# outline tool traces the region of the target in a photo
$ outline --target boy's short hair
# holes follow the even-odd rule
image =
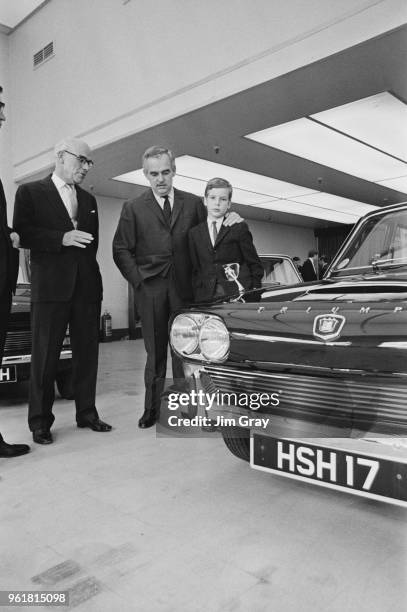
[[[309,251],[308,256],[310,258],[315,257],[313,256],[318,255],[318,251],[314,249],[313,249]]]
[[[225,179],[217,177],[208,181],[208,182],[205,188],[205,194],[204,192],[205,197],[206,197],[210,190],[214,188],[227,188],[229,191],[229,200],[233,199],[232,198],[233,188],[230,182],[229,182]]]

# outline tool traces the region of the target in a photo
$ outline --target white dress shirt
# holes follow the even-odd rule
[[[213,222],[216,222],[217,234],[218,236],[224,220],[224,217],[223,217],[216,219],[210,219],[209,216],[207,219],[207,223],[210,237],[211,241],[213,247],[215,243],[213,233]]]
[[[153,190],[153,194],[158,204],[163,211],[165,196],[158,196]],[[174,199],[174,190],[172,189],[168,195],[168,197],[171,209],[171,213],[173,211]]]
[[[77,227],[77,209],[78,207],[76,194],[76,190],[74,185],[69,185],[53,172],[51,179],[56,187],[63,202],[66,208],[70,218],[75,228]]]

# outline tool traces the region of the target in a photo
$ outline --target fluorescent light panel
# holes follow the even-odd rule
[[[320,192],[258,174],[237,169],[232,167],[185,155],[176,159],[177,173],[174,179],[174,187],[203,196],[206,182],[217,175],[229,180],[233,186],[233,202],[273,210],[273,203],[277,202],[275,210],[317,218],[345,223],[353,223],[361,216],[370,210],[376,208],[356,201]],[[150,185],[141,170],[139,169],[113,178],[116,180],[146,186]]]
[[[407,160],[407,105],[388,92],[384,92],[347,104],[315,114],[310,116],[326,125],[330,126],[400,159]]]
[[[307,118],[302,118],[255,133],[248,135],[248,138],[269,146],[335,169],[374,182],[382,181],[406,174],[407,165],[397,160],[315,122]]]
[[[357,222],[362,215],[346,213],[342,213],[338,211],[290,200],[275,200],[268,203],[258,205],[257,207],[269,210],[270,211],[276,211],[319,219],[346,224],[353,224]]]

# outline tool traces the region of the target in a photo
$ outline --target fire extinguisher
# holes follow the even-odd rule
[[[102,336],[101,338],[102,342],[107,342],[112,341],[113,337],[112,336],[112,318],[110,314],[106,309],[104,313],[101,318]]]

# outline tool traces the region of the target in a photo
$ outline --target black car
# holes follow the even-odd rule
[[[18,282],[16,292],[13,297],[11,313],[8,328],[3,359],[0,366],[0,385],[15,383],[29,379],[30,374],[31,354],[30,298],[31,294],[30,284],[28,252],[21,250],[20,255],[20,266]],[[72,383],[72,352],[70,346],[69,329],[67,329],[61,352],[56,379],[56,384],[61,397],[71,400],[73,396]]]
[[[173,318],[171,330],[171,346],[183,360],[186,377],[199,400],[197,414],[190,410],[190,418],[205,419],[201,424],[215,426],[220,430],[227,447],[236,456],[250,462],[252,468],[400,505],[407,504],[407,203],[376,210],[359,221],[329,267],[322,281],[259,290],[255,303],[240,295],[240,301],[186,309]]]

